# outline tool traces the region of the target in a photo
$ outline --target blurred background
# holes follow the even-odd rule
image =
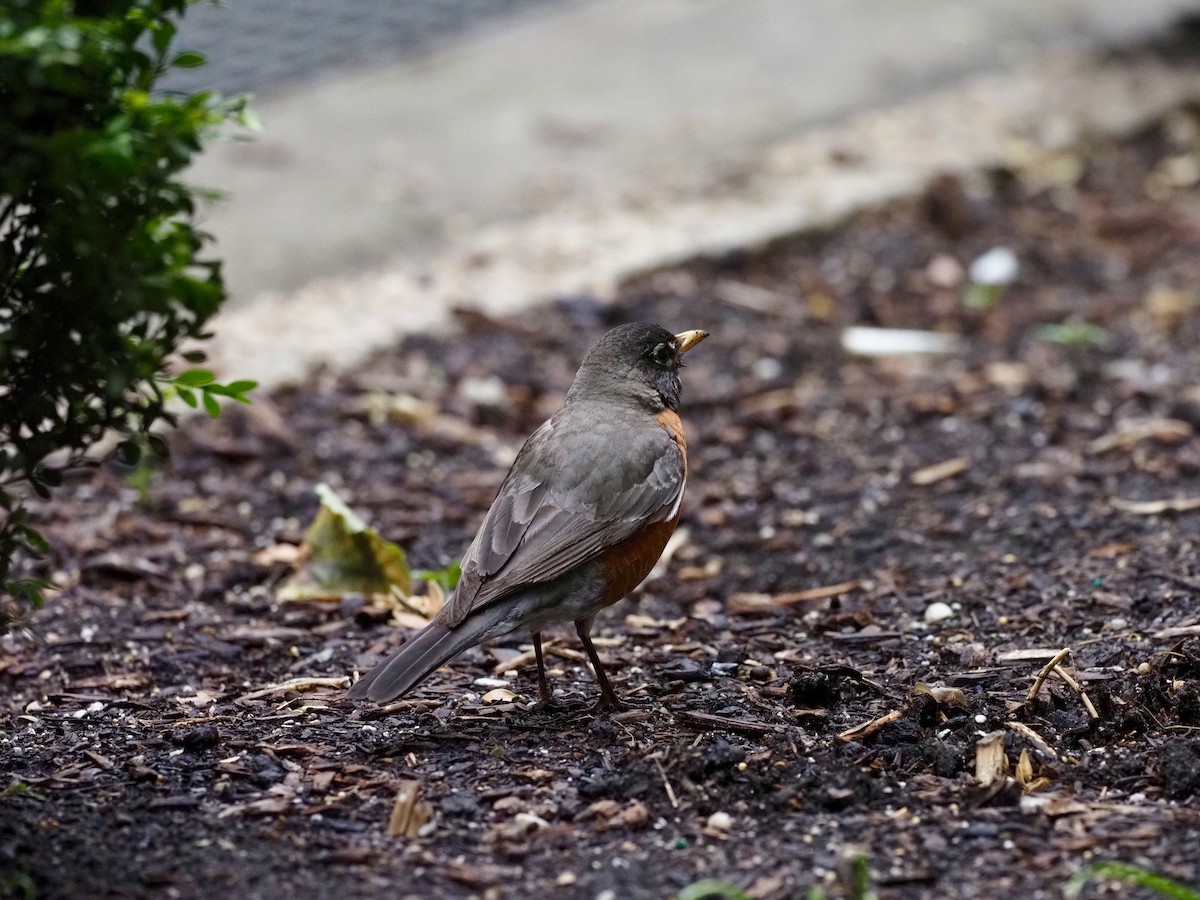
[[[275,382],[299,375],[313,360],[347,364],[405,330],[438,326],[455,304],[499,311],[570,292],[603,293],[624,275],[702,252],[718,252],[819,223],[856,206],[915,189],[936,170],[984,164],[1018,144],[1058,144],[1089,128],[1121,129],[1178,101],[1196,82],[1143,59],[1115,63],[1109,50],[1160,35],[1194,8],[1182,0],[737,0],[431,0],[417,3],[233,0],[193,7],[181,29],[180,46],[206,53],[208,66],[174,72],[165,87],[252,93],[265,130],[252,141],[224,143],[204,155],[192,178],[227,195],[205,215],[234,296],[216,348],[217,361],[238,359],[238,372]],[[274,343],[269,351],[246,340],[267,328]]]

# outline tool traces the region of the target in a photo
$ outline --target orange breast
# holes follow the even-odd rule
[[[678,521],[678,516],[670,520],[655,523],[643,529],[631,538],[605,551],[597,560],[605,573],[608,586],[600,602],[602,606],[610,605],[621,599],[634,589],[649,573],[661,555]]]
[[[672,436],[679,447],[684,459],[684,471],[686,477],[687,465],[687,444],[680,417],[675,411],[666,408],[656,415],[656,419]]]
[[[653,523],[629,539],[606,551],[596,560],[606,573],[609,586],[602,599],[602,605],[607,606],[620,600],[636,587],[649,573],[662,554],[679,520],[679,512],[669,520]],[[670,433],[680,449],[683,459],[685,480],[687,471],[686,440],[679,415],[671,409],[665,409],[656,416],[657,421]]]

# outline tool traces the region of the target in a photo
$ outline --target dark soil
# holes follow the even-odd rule
[[[1196,115],[1184,110],[1151,133],[970,180],[940,179],[925,195],[771,247],[644,276],[608,305],[583,296],[498,322],[465,313],[458,334],[413,338],[350,376],[323,376],[213,421],[190,420],[173,439],[173,459],[144,486],[115,467],[78,475],[38,514],[56,550],[47,570],[63,587],[37,618],[44,644],[9,636],[2,646],[0,873],[24,873],[42,896],[505,897],[668,898],[699,878],[722,878],[758,897],[800,897],[813,884],[841,896],[848,857],[863,853],[880,897],[1058,897],[1070,876],[1091,861],[1116,858],[1197,883],[1200,839],[1200,200]],[[443,567],[464,548],[521,440],[559,403],[584,349],[612,324],[637,319],[712,331],[683,374],[692,464],[680,542],[660,574],[597,624],[598,644],[630,712],[592,717],[595,687],[572,636],[560,635],[550,659],[562,710],[540,710],[525,637],[467,652],[385,713],[342,700],[343,685],[406,637],[379,603],[281,603],[282,559],[316,511],[315,484],[326,481],[422,567]],[[968,347],[951,358],[852,359],[838,347],[843,327],[855,324],[960,332]],[[1011,247],[1021,264],[1018,278],[985,310],[965,304],[960,269],[992,247]],[[433,815],[417,838],[388,836],[395,799],[410,780]],[[515,702],[483,703],[494,676],[518,694]],[[1045,339],[1038,326],[1074,321],[1098,325]],[[1063,647],[1069,654],[1029,700],[1036,676]]]

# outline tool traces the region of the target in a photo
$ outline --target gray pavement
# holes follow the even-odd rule
[[[327,77],[333,71],[406,61],[459,38],[485,30],[513,16],[543,9],[559,9],[585,0],[285,0],[226,0],[193,5],[180,24],[176,47],[203,52],[210,62],[203,68],[171,70],[161,83],[163,89],[190,91],[215,89],[227,94],[251,92],[265,97],[294,82]]]
[[[267,131],[254,143],[219,145],[198,163],[193,179],[230,195],[208,215],[237,305],[303,293],[306,314],[335,326],[358,294],[404,280],[406,311],[390,310],[389,324],[369,323],[363,346],[375,346],[395,329],[437,322],[447,303],[531,302],[539,298],[527,270],[605,251],[596,240],[629,241],[586,223],[622,221],[626,232],[645,231],[640,247],[624,248],[623,265],[642,265],[704,249],[721,233],[729,240],[760,238],[805,224],[808,207],[840,208],[841,200],[797,201],[795,215],[776,208],[739,231],[745,203],[729,222],[672,220],[674,231],[656,231],[655,221],[697,203],[717,217],[723,200],[771,200],[772,185],[758,177],[774,158],[772,148],[873,110],[888,110],[991,73],[1019,78],[1056,53],[1081,51],[1157,31],[1194,3],[1175,0],[974,0],[590,0],[512,16],[414,60],[335,72],[276,91],[256,105]],[[465,276],[471,257],[493,269],[486,283]],[[589,285],[585,272],[543,284],[555,289]],[[1011,95],[1036,113],[1027,91],[1054,90],[1050,82]],[[883,178],[894,189],[903,179],[898,168]],[[960,106],[956,113],[968,119],[979,110]],[[986,90],[973,106],[988,107]],[[972,143],[969,127],[956,140]]]

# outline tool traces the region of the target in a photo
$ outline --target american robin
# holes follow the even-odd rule
[[[589,636],[597,612],[623,598],[645,578],[662,552],[679,519],[687,472],[686,443],[678,412],[681,394],[679,374],[683,355],[708,335],[697,330],[674,334],[654,324],[638,323],[620,326],[606,333],[585,357],[560,409],[525,441],[463,559],[460,582],[430,624],[350,688],[348,698],[387,702],[403,695],[462,650],[522,627],[532,631],[541,701],[551,702],[542,653],[541,630],[548,625],[572,621],[594,669],[601,693],[598,709],[620,707]]]

